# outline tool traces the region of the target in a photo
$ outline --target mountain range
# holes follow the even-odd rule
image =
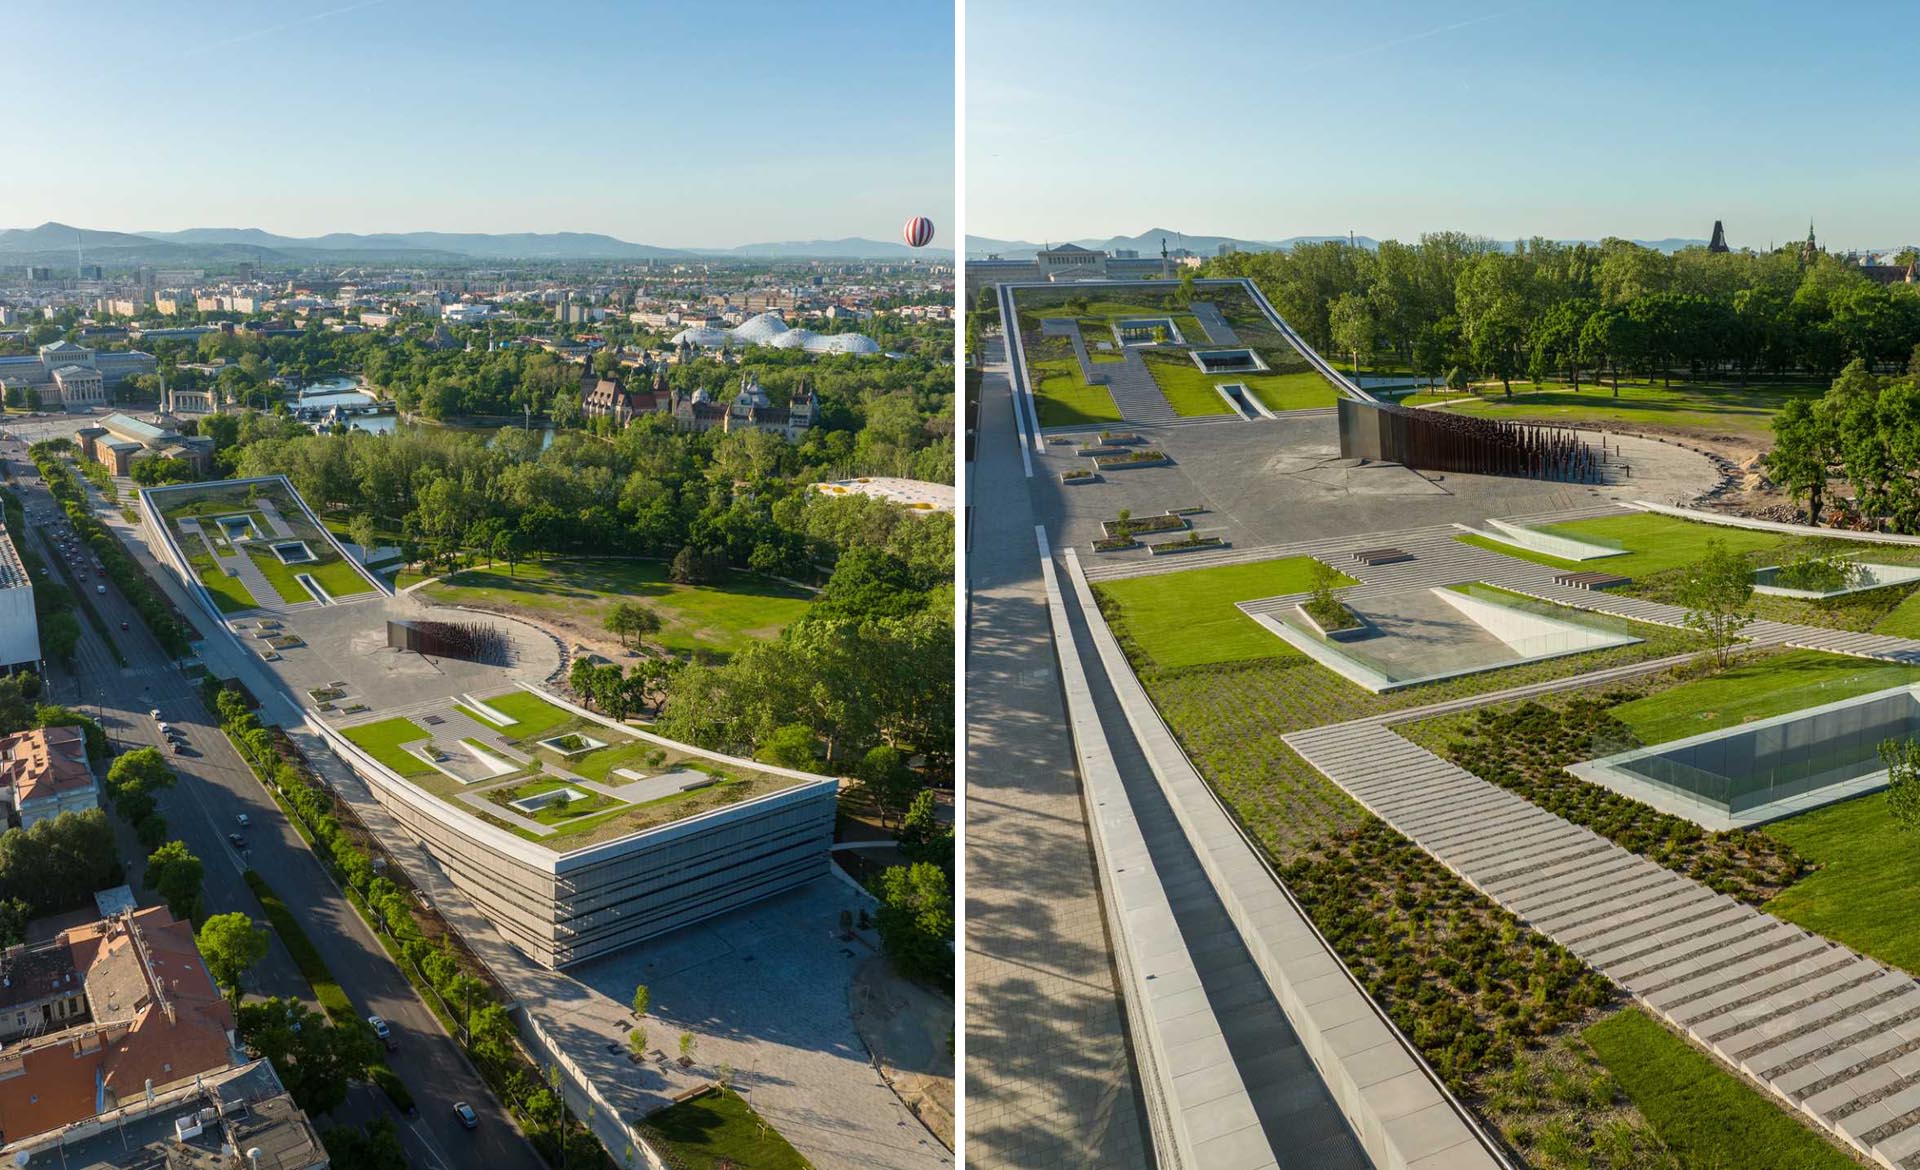
[[[86,262],[112,268],[142,265],[200,265],[253,261],[289,264],[312,262],[361,263],[378,260],[425,264],[504,260],[586,261],[590,260],[809,259],[951,259],[952,250],[933,247],[912,249],[901,243],[858,238],[758,243],[723,249],[671,248],[633,243],[598,233],[334,233],[311,237],[284,236],[255,228],[198,228],[175,231],[124,232],[83,229],[52,222],[33,228],[0,230],[0,255],[7,263],[63,266],[76,260],[76,248]]]
[[[1021,240],[1007,240],[969,235],[966,242],[967,256],[981,259],[990,254],[1009,260],[1031,258],[1041,247],[1069,243],[1095,250],[1112,251],[1124,249],[1137,250],[1143,258],[1158,256],[1163,239],[1169,249],[1185,248],[1202,256],[1214,255],[1222,244],[1231,244],[1241,252],[1286,251],[1298,245],[1350,239],[1347,235],[1304,235],[1275,240],[1252,240],[1226,236],[1186,234],[1166,229],[1152,229],[1135,236],[1116,236],[1103,239],[1086,238],[1042,244]],[[1707,239],[1670,237],[1656,240],[1636,240],[1632,242],[1651,249],[1669,253],[1693,246],[1705,246]],[[1377,247],[1377,239],[1357,234],[1351,238],[1356,245],[1371,249]],[[1563,240],[1557,242],[1595,244],[1597,240]]]

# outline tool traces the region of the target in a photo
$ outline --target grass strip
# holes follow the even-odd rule
[[[1687,1167],[1739,1167],[1743,1170],[1854,1170],[1859,1164],[1787,1111],[1635,1007],[1616,1014],[1589,1027],[1583,1035],[1657,1133]]]
[[[330,1017],[337,1022],[358,1019],[357,1013],[344,991],[331,974],[322,956],[284,902],[276,895],[263,877],[256,871],[249,869],[243,877],[261,904],[265,915],[303,975],[312,986],[316,998]]]

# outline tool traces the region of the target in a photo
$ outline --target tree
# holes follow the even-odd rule
[[[883,827],[889,825],[906,811],[921,786],[920,780],[907,766],[904,755],[896,748],[883,745],[869,749],[856,770],[860,792],[879,816]]]
[[[1377,327],[1371,303],[1365,296],[1355,293],[1346,293],[1329,305],[1329,326],[1336,349],[1350,354],[1354,375],[1358,375],[1363,358],[1370,357],[1376,335]]]
[[[1830,415],[1803,398],[1794,398],[1773,419],[1774,446],[1766,457],[1766,465],[1776,481],[1796,500],[1805,500],[1808,506],[1809,523],[1819,525],[1824,503],[1824,495],[1838,451],[1838,439]]]
[[[938,803],[933,790],[923,789],[913,799],[897,835],[901,852],[911,862],[926,862],[938,865],[950,875],[953,869],[954,835],[952,827],[941,823],[938,816]]]
[[[357,1018],[330,1025],[326,1016],[296,1000],[276,998],[241,1005],[235,1013],[242,1041],[260,1055],[268,1058],[298,1105],[311,1116],[328,1112],[344,1100],[349,1082],[363,1077],[370,1066],[379,1059],[379,1045],[369,1026]]]
[[[330,1127],[321,1131],[321,1138],[326,1150],[331,1170],[408,1170],[410,1163],[400,1142],[393,1122],[387,1118],[379,1118],[366,1125],[364,1129],[347,1126]]]
[[[818,738],[807,724],[786,724],[776,729],[762,744],[756,758],[762,762],[776,766],[796,770],[810,770],[816,766],[815,746]]]
[[[1920,741],[1889,739],[1879,744],[1879,755],[1888,768],[1888,808],[1892,819],[1899,828],[1909,831],[1920,829]]]
[[[689,545],[681,547],[672,560],[669,567],[669,580],[677,584],[710,584],[719,580],[725,573],[725,556],[713,550],[694,548]]]
[[[40,639],[42,648],[52,657],[64,663],[71,664],[81,633],[79,621],[69,609],[43,614],[40,624]]]
[[[627,1041],[630,1052],[636,1058],[644,1057],[648,1041],[648,1031],[644,1025],[636,1024],[628,1030]]]
[[[881,904],[877,917],[883,947],[900,972],[908,978],[944,985],[952,982],[952,945],[954,926],[951,886],[945,873],[936,865],[922,862],[907,866],[893,866],[882,873],[880,881]]]
[[[683,1062],[691,1062],[697,1045],[697,1038],[692,1032],[682,1032],[679,1039],[679,1051]]]
[[[359,546],[362,551],[363,560],[371,557],[379,544],[377,524],[373,516],[366,512],[358,512],[348,522],[348,533],[350,541]]]
[[[630,1003],[634,1016],[645,1016],[650,1008],[651,996],[649,987],[644,984],[638,984],[635,988]]]
[[[202,906],[201,890],[204,874],[202,862],[178,839],[160,845],[148,856],[145,885],[161,895],[176,918],[191,921],[199,916]]]
[[[1702,558],[1686,568],[1676,598],[1687,609],[1684,625],[1703,634],[1721,667],[1725,666],[1739,633],[1753,618],[1748,606],[1753,594],[1752,570],[1744,557],[1731,551],[1719,538],[1708,538]]]
[[[209,973],[227,994],[230,1001],[238,1003],[243,974],[266,955],[270,943],[265,929],[257,926],[244,913],[230,912],[209,917],[197,932],[196,941]]]
[[[619,637],[623,646],[630,646],[633,640],[646,638],[659,632],[662,627],[662,620],[653,610],[636,601],[623,600],[616,603],[605,618],[605,627]]]

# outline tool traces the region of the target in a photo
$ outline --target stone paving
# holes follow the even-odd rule
[[[1213,302],[1195,301],[1189,307],[1193,315],[1199,322],[1208,336],[1203,340],[1208,344],[1229,346],[1242,344],[1237,334]]]
[[[1138,349],[1131,347],[1126,350],[1124,362],[1102,364],[1108,388],[1125,421],[1130,425],[1164,425],[1173,423],[1180,418],[1166,399]]]
[[[975,464],[969,469],[975,530],[971,535],[967,676],[967,902],[965,1122],[969,1165],[984,1170],[1143,1170],[1152,1164],[1100,900],[1035,549],[1030,487],[1023,470],[1001,344],[991,341]]]

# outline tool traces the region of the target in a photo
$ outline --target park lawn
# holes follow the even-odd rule
[[[1618,705],[1612,712],[1648,744],[1665,742],[1919,681],[1920,668],[1808,650],[1797,650],[1766,657]]]
[[[283,601],[290,603],[299,603],[313,600],[313,596],[295,577],[296,567],[285,564],[272,552],[271,548],[249,543],[246,547],[247,553]],[[308,571],[304,565],[297,571]]]
[[[743,1098],[722,1087],[648,1115],[642,1124],[651,1138],[672,1150],[686,1170],[712,1170],[727,1163],[745,1170],[811,1170],[811,1165],[778,1132],[760,1118]],[[648,1038],[665,1052],[673,1049],[666,1036]]]
[[[516,721],[507,727],[499,729],[503,734],[522,741],[530,741],[544,737],[553,730],[575,721],[577,717],[572,713],[529,692],[517,689],[497,696],[482,697],[482,701],[490,708]],[[485,726],[492,726],[491,722],[475,714],[476,719]]]
[[[1298,557],[1198,569],[1102,582],[1095,587],[1110,621],[1160,668],[1170,669],[1207,664],[1299,655],[1289,645],[1234,607],[1236,602],[1310,591],[1312,557]],[[1358,583],[1341,573],[1339,586]]]
[[[1915,850],[1912,832],[1899,827],[1890,814],[1886,793],[1876,791],[1764,826],[1763,832],[1794,847],[1819,868],[1766,903],[1765,911],[1911,973],[1920,974],[1920,910],[1913,893],[1920,885],[1920,851]]]
[[[1270,410],[1277,412],[1334,406],[1340,395],[1332,384],[1314,370],[1286,373],[1217,375],[1221,380],[1242,382]]]
[[[1451,394],[1445,398],[1460,404],[1447,408],[1485,417],[1539,420],[1569,425],[1604,422],[1699,429],[1756,440],[1770,441],[1772,416],[1793,398],[1818,398],[1827,387],[1821,384],[1748,386],[1744,388],[1722,383],[1677,383],[1672,387],[1622,380],[1619,398],[1614,398],[1610,384],[1584,383],[1578,394],[1566,383],[1518,386],[1510,399],[1497,389],[1472,397]]]
[[[1175,413],[1183,418],[1233,414],[1233,409],[1214,388],[1217,384],[1239,380],[1235,377],[1209,374],[1197,367],[1181,351],[1174,353],[1149,352],[1142,355],[1148,370]]]
[[[747,574],[733,574],[721,584],[696,586],[671,583],[665,562],[634,560],[554,560],[503,568],[473,569],[454,574],[421,589],[433,601],[507,610],[534,610],[610,639],[603,626],[605,616],[619,601],[636,600],[654,611],[662,619],[662,631],[646,640],[682,655],[702,651],[728,655],[758,640],[770,639],[804,615],[811,601],[809,594],[776,581]]]
[[[428,774],[435,772],[425,761],[403,749],[402,745],[431,739],[430,733],[410,719],[402,716],[341,729],[342,734],[379,762],[403,777]]]
[[[310,574],[329,595],[336,597],[341,597],[372,592],[375,588],[345,559],[331,559],[314,565],[304,566],[302,570]]]
[[[1859,1164],[1773,1100],[1637,1008],[1628,1008],[1591,1025],[1581,1034],[1617,1082],[1684,1167],[1738,1167],[1742,1170],[1854,1170]]]

